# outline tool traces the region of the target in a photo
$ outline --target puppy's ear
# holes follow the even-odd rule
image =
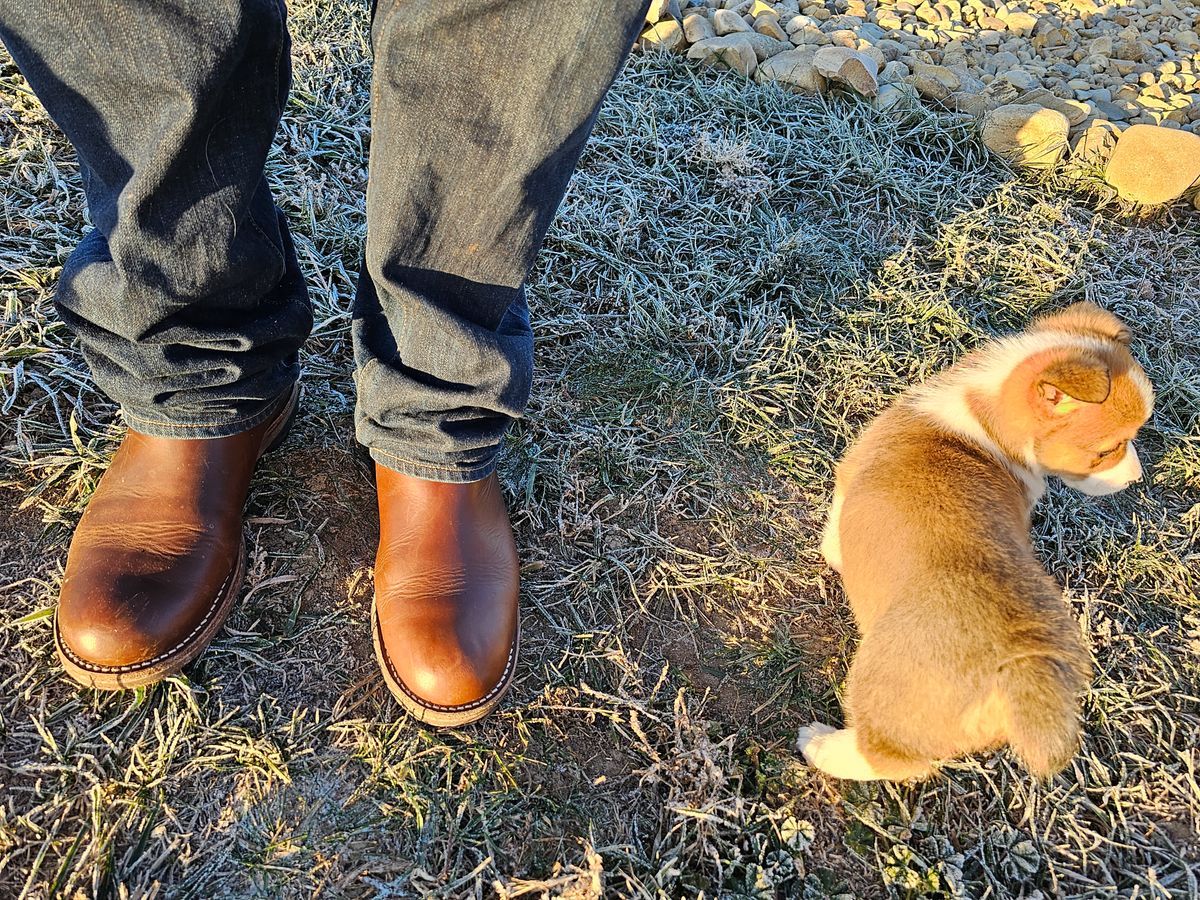
[[[1128,347],[1131,341],[1131,333],[1127,326],[1115,316],[1091,302],[1079,302],[1057,312],[1040,317],[1033,322],[1029,330],[1034,331],[1056,330],[1087,336],[1095,336],[1114,341]]]
[[[1085,353],[1073,352],[1049,363],[1039,374],[1036,380],[1037,394],[1042,411],[1050,415],[1061,416],[1071,412],[1083,405],[1101,403],[1107,399],[1111,390],[1111,371],[1108,364],[1098,356]]]

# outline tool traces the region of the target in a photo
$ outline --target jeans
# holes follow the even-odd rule
[[[285,220],[276,207],[262,169],[283,109],[290,80],[289,40],[283,0],[0,0],[0,36],[42,102],[76,148],[93,226],[63,269],[55,299],[59,313],[78,338],[97,385],[120,405],[130,428],[164,437],[215,438],[258,425],[299,375],[297,352],[313,325],[307,292]],[[405,474],[438,481],[469,482],[490,474],[504,433],[526,408],[532,376],[532,335],[523,286],[603,101],[643,21],[647,0],[379,0],[371,11],[374,66],[365,252],[352,317],[357,392],[355,432],[377,463]]]

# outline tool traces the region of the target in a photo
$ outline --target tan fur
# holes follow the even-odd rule
[[[801,746],[811,763],[840,777],[900,779],[929,775],[939,761],[1009,743],[1033,774],[1047,777],[1067,763],[1077,744],[1078,697],[1090,680],[1090,657],[1058,587],[1036,559],[1029,536],[1030,513],[1047,474],[1059,474],[1089,493],[1116,487],[1140,473],[1130,441],[1149,414],[1153,393],[1127,348],[1128,333],[1116,318],[1087,303],[1038,321],[1027,334],[991,344],[900,399],[868,426],[837,468],[834,506],[821,549],[840,572],[862,639],[849,674],[846,701],[848,728],[837,733],[817,724],[801,731]]]

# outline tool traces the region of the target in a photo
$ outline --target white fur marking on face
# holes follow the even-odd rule
[[[860,751],[857,745],[857,734],[854,728],[838,730],[822,723],[815,722],[798,730],[797,746],[811,765],[835,777],[852,780],[878,780],[882,778]]]
[[[1153,409],[1155,397],[1153,386],[1144,372],[1139,369],[1132,369],[1129,373],[1135,385],[1141,394],[1146,406],[1147,416]]]
[[[829,566],[840,573],[842,569],[842,557],[839,531],[840,517],[844,499],[840,492],[835,490],[834,495],[823,534],[820,550],[823,557]]]
[[[1095,496],[1102,496],[1114,493],[1141,479],[1143,471],[1135,446],[1131,441],[1126,448],[1125,453],[1118,465],[1110,469],[1082,478],[1076,478],[1068,476],[1060,476],[1065,484],[1088,495]]]
[[[1006,380],[1021,363],[1035,354],[1054,349],[1072,349],[1102,353],[1112,344],[1102,339],[1055,330],[1022,333],[997,340],[981,351],[967,358],[911,392],[916,408],[950,431],[976,443],[1008,467],[1026,485],[1032,502],[1036,503],[1044,493],[1046,471],[1036,461],[1032,446],[1024,449],[1024,460],[1012,460],[994,441],[972,411],[967,399],[973,392],[994,399]],[[1149,382],[1142,373],[1134,371],[1135,382],[1143,393],[1152,392]]]

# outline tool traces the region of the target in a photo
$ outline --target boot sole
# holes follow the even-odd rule
[[[424,724],[440,728],[451,728],[470,724],[483,718],[498,706],[510,687],[515,673],[520,643],[520,620],[518,615],[513,642],[504,671],[498,684],[489,691],[484,697],[470,703],[452,706],[445,706],[429,703],[416,696],[400,679],[384,649],[375,601],[373,596],[371,607],[371,629],[376,657],[385,682],[391,694],[409,714]]]
[[[123,666],[101,666],[82,659],[67,646],[60,633],[56,615],[53,630],[57,655],[67,674],[78,683],[95,689],[114,691],[146,686],[178,672],[200,655],[212,641],[223,626],[241,592],[246,572],[246,550],[244,541],[240,544],[237,559],[208,612],[197,627],[173,649],[150,660]],[[297,416],[301,391],[300,385],[296,382],[281,414],[264,435],[259,458],[276,449],[284,442]]]

